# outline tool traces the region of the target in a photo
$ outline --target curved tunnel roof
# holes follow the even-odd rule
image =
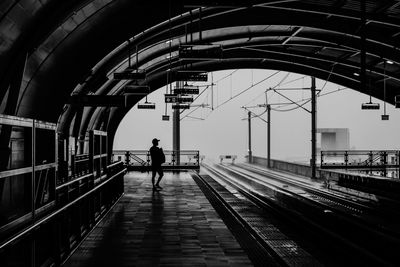
[[[360,1],[348,0],[217,1],[141,1],[117,0],[25,1],[3,0],[0,7],[0,113],[15,115],[60,123],[60,131],[67,134],[75,131],[82,135],[89,129],[107,130],[112,136],[128,108],[86,108],[82,110],[65,104],[70,94],[120,94],[125,82],[113,80],[113,72],[128,68],[128,55],[132,54],[132,67],[146,70],[147,82],[153,91],[167,83],[166,70],[182,68],[182,62],[177,55],[180,44],[214,43],[223,47],[223,57],[219,60],[199,60],[191,62],[190,68],[208,71],[238,68],[252,68],[273,69],[300,73],[331,81],[383,100],[383,83],[386,82],[386,101],[393,104],[400,87],[400,0],[366,1],[365,47],[366,53],[366,85],[361,87],[360,77],[354,74],[360,74],[361,50],[363,28],[361,22]],[[82,119],[76,119],[79,112],[83,113]]]

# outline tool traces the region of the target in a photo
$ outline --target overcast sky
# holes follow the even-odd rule
[[[238,155],[240,160],[247,152],[247,120],[243,120],[247,115],[241,107],[266,103],[265,90],[272,87],[281,88],[299,88],[310,86],[310,78],[298,74],[282,72],[277,73],[272,70],[251,70],[246,69],[214,72],[212,76],[215,83],[214,90],[213,104],[214,110],[211,110],[212,103],[210,88],[204,93],[193,104],[208,104],[209,108],[199,108],[181,121],[181,150],[198,150],[209,159],[217,159],[219,155],[231,154]],[[321,95],[331,92],[335,92],[317,98],[317,128],[350,128],[350,146],[354,149],[400,149],[400,143],[399,135],[400,129],[400,109],[396,109],[391,105],[386,105],[387,112],[390,116],[390,121],[381,121],[381,115],[383,111],[383,101],[372,100],[381,104],[381,110],[361,110],[361,103],[369,101],[369,96],[357,92],[322,80],[317,80],[317,90],[322,88]],[[153,137],[160,139],[160,146],[167,150],[172,149],[172,117],[170,121],[162,121],[161,117],[165,112],[165,105],[164,101],[165,87],[149,95],[148,100],[156,103],[156,110],[138,110],[136,106],[130,110],[122,121],[117,131],[114,142],[114,149],[131,150],[149,149]],[[276,159],[293,160],[303,160],[307,161],[310,157],[311,140],[311,114],[300,108],[289,111],[272,111],[271,116],[271,157]],[[266,156],[266,123],[256,118],[252,120],[252,145],[253,155]],[[310,98],[310,90],[285,91],[281,90],[279,92],[295,101]],[[269,104],[287,103],[287,99],[270,90],[267,94]],[[264,108],[255,108],[251,110],[258,114],[264,112]],[[273,104],[274,109],[291,109],[295,106],[280,107]],[[168,104],[167,113],[172,116],[172,108]],[[183,112],[182,117],[194,110],[193,109]],[[234,97],[248,88],[252,88],[237,97]],[[303,107],[310,110],[310,102]],[[265,79],[274,74],[273,78]],[[212,78],[209,73],[209,83]],[[266,113],[262,117],[266,120]]]

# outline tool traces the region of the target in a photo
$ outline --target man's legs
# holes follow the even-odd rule
[[[156,169],[154,168],[152,168],[152,181],[153,189],[155,189],[155,183]]]
[[[158,182],[157,180],[156,187],[162,188],[159,186],[159,184],[163,176],[163,171],[161,167],[161,165],[157,171],[159,175]]]

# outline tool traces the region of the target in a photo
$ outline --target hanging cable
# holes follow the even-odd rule
[[[290,73],[287,73],[287,76],[286,74],[282,80],[281,78],[281,81],[273,87],[270,88],[258,95],[250,101],[243,106],[246,106],[252,102],[260,96],[270,90],[272,90],[279,86],[280,86],[280,84],[289,76],[288,74]]]
[[[239,70],[240,69],[237,69],[233,71],[229,74],[221,78],[214,83],[217,83],[227,78],[232,76],[233,74]]]
[[[264,91],[260,94],[258,95],[250,101],[244,105],[246,107],[247,106],[262,95],[263,94],[265,94],[266,96],[266,103],[265,105],[269,104],[267,102],[268,97],[267,99],[267,92],[271,90],[273,90],[277,87],[279,86],[289,77],[290,73],[286,73],[286,74],[275,86],[268,89]],[[264,114],[266,111],[261,114],[260,115]],[[260,106],[256,106],[254,107],[258,107]]]
[[[253,69],[251,69],[251,86],[255,85],[254,84],[254,76]]]
[[[232,74],[230,77],[230,98],[232,98]]]
[[[187,118],[191,118],[193,120],[191,121],[204,120],[203,118],[202,118],[190,116],[187,116]]]
[[[266,91],[264,91],[258,95],[250,101],[243,106],[247,106],[251,103],[257,99],[262,95],[266,93]]]
[[[298,104],[300,105],[286,110],[278,109],[273,109],[274,111],[278,111],[282,112],[295,110],[301,107],[298,106],[303,106],[305,104],[309,103],[311,100],[311,98],[309,98],[307,99],[295,101],[293,103],[289,103],[284,106],[290,105],[294,105],[294,103],[297,103],[297,104],[302,102],[305,101],[307,101],[306,102],[302,104]],[[345,87],[342,88],[339,88],[336,90],[319,95],[318,97],[321,97],[332,94],[332,93],[336,93],[345,90],[349,89]]]
[[[191,110],[189,113],[179,119],[182,120],[186,118],[186,117],[190,117],[189,116],[203,106],[200,106],[196,107],[197,108]]]
[[[328,79],[326,79],[324,84],[320,90],[317,94],[317,97],[322,92],[330,79],[331,76],[333,72],[333,70],[336,64],[333,64],[329,74],[327,78]]]
[[[219,89],[219,84],[216,84],[216,91],[215,89],[216,93],[216,104],[218,107],[219,101],[219,91],[218,87]]]
[[[301,108],[304,108],[304,104],[305,105],[311,101],[311,99],[307,100],[304,100],[306,101],[302,104],[299,104],[296,106],[292,108],[283,110],[282,109],[272,108],[270,109],[272,110],[280,112],[284,112],[291,111]],[[293,103],[291,104],[289,105],[291,105],[295,104]],[[300,102],[295,102],[298,103]]]
[[[245,110],[249,112],[251,113],[249,114],[253,115],[249,118],[253,119],[251,118],[257,118],[261,120],[266,123],[268,122],[259,116],[261,116],[267,112],[265,111],[260,114],[257,114],[245,107],[241,107]],[[241,120],[247,120],[247,118],[243,119]]]
[[[249,87],[245,89],[239,93],[233,96],[232,98],[225,101],[218,105],[214,110],[224,105],[228,102],[232,100],[246,92],[251,89],[255,86],[262,83],[263,82],[271,78],[281,72],[279,71],[277,71],[275,72],[269,76],[263,79],[252,86]]]
[[[283,82],[289,77],[290,73],[288,71],[286,74],[277,85],[276,85],[271,89],[275,89],[276,87],[280,87]]]
[[[202,90],[202,92],[194,98],[193,103],[205,92],[208,90],[206,89],[210,86],[207,86],[206,88]],[[185,112],[185,110],[183,110],[179,113],[181,114]],[[201,105],[205,106],[204,101],[203,102]],[[192,113],[191,111],[189,114],[186,115],[188,115]],[[208,98],[208,95],[205,97]],[[197,107],[196,110],[198,109]],[[201,107],[200,105],[199,107]]]
[[[293,82],[295,82],[303,79],[308,76],[303,76],[298,78],[297,78],[286,82],[282,84],[281,85],[281,86],[289,84]]]

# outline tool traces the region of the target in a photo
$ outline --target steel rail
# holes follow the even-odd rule
[[[400,239],[400,232],[386,226],[382,224],[382,213],[373,207],[361,204],[351,200],[321,191],[306,185],[303,183],[296,183],[286,178],[284,182],[307,192],[308,196],[303,194],[298,194],[297,197],[317,204],[323,206],[327,210],[332,210],[341,215],[350,218],[380,234]],[[288,193],[293,194],[293,191],[284,188],[280,188],[275,185],[270,183],[267,181],[249,175],[238,170],[227,168],[230,171],[235,171],[249,179],[253,179],[279,189]],[[283,178],[272,177],[269,173],[268,178],[281,182]],[[362,217],[365,214],[369,216],[368,218]],[[375,220],[375,222],[368,221],[370,220]],[[353,215],[356,211],[357,215]]]
[[[333,231],[328,226],[322,225],[314,219],[317,217],[310,218],[299,211],[294,210],[289,207],[284,207],[272,201],[270,201],[265,197],[252,190],[245,187],[238,182],[227,177],[227,175],[214,167],[207,165],[203,163],[202,166],[210,170],[215,173],[215,172],[219,173],[219,177],[232,186],[241,193],[259,206],[268,210],[272,209],[273,212],[290,220],[297,225],[302,223],[307,228],[311,227],[315,229],[314,231],[320,232],[332,239],[334,242],[342,244],[347,249],[351,249],[352,251],[364,256],[367,256],[370,261],[374,261],[375,264],[386,265],[390,264],[388,259],[381,255],[377,255],[372,251],[361,244],[355,243],[350,237],[342,235]],[[321,213],[320,219],[325,221],[328,217],[331,219],[337,217],[341,222],[346,221],[346,225],[349,223],[356,227],[361,226],[358,222],[353,221],[337,213],[325,213],[325,210],[322,207],[318,207],[324,210],[323,215]],[[298,195],[292,192],[287,192],[282,188],[276,188],[289,198],[298,199]],[[314,205],[310,204],[306,204],[311,209],[319,208]],[[369,231],[373,229],[365,229]],[[386,236],[384,237],[391,238]]]

